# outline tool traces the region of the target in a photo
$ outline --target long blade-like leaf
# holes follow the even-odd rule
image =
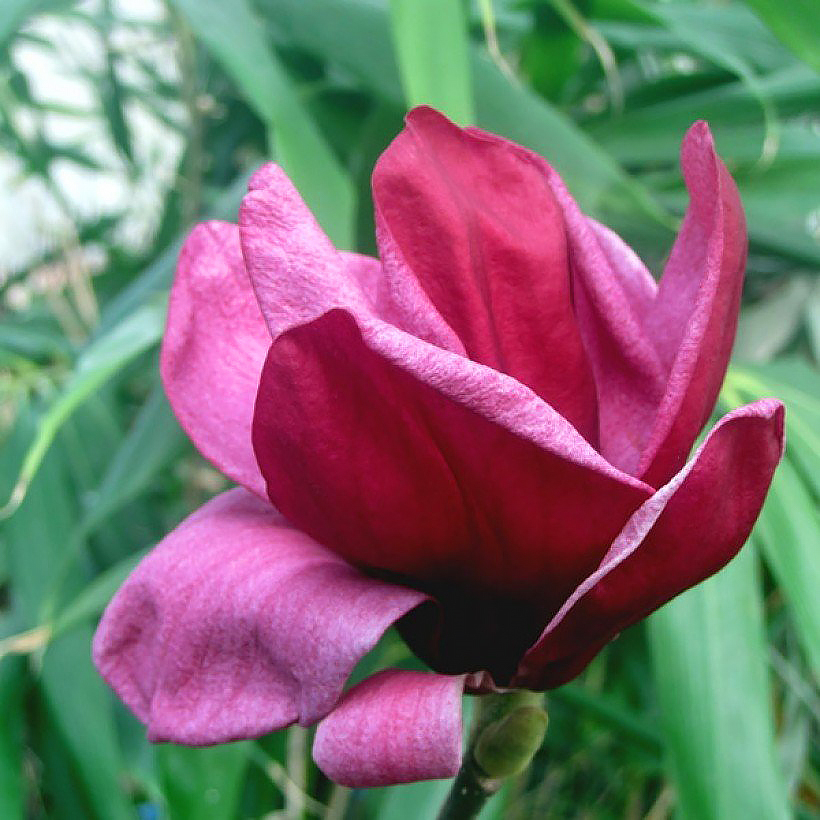
[[[691,820],[725,820],[732,817],[747,820],[775,820],[789,816],[785,784],[776,759],[761,599],[755,552],[746,548],[722,572],[672,601],[649,619],[649,632],[655,676],[681,817]]]
[[[174,4],[186,18],[197,36],[213,53],[235,80],[248,100],[271,129],[277,160],[289,174],[319,221],[334,241],[342,247],[349,248],[352,244],[355,207],[353,186],[307,110],[280,62],[265,40],[264,29],[247,0],[233,0],[229,4],[219,0],[174,0]]]
[[[461,124],[471,123],[474,118],[467,26],[463,6],[460,0],[390,0],[393,37],[399,68],[407,102],[410,106],[425,103],[433,106]]]

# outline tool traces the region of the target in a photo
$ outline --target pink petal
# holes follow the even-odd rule
[[[205,745],[260,735],[297,721],[308,726],[334,706],[353,667],[394,621],[426,598],[416,591],[369,579],[288,524],[277,511],[240,488],[221,494],[188,518],[145,558],[109,604],[94,639],[94,663],[119,696],[148,727],[150,740]]]
[[[371,677],[349,691],[334,710],[318,725],[312,754],[317,764],[330,779],[345,786],[363,788],[454,776],[459,768],[462,752],[461,702],[464,680],[462,676],[448,677],[417,671],[390,669]]]
[[[406,127],[381,156],[373,173],[373,192],[385,267],[400,264],[415,277],[449,326],[457,333],[469,357],[523,382],[563,415],[594,444],[597,440],[597,421],[594,383],[571,304],[569,259],[561,210],[538,163],[524,150],[474,129],[462,130],[430,107],[418,107],[407,114]]]
[[[652,275],[632,248],[613,231],[606,226],[590,218],[586,218],[613,275],[617,280],[638,321],[643,321],[651,309],[653,303],[657,296],[658,287]]]
[[[665,269],[654,308],[648,318],[648,325],[656,348],[669,374],[666,389],[636,472],[656,487],[670,478],[685,461],[693,442],[712,412],[724,377],[735,335],[745,268],[747,242],[744,215],[736,185],[716,153],[707,123],[698,122],[686,133],[681,150],[681,164],[691,199],[682,228]]]
[[[764,399],[729,413],[719,422],[690,462],[634,514],[605,556],[598,569],[575,590],[522,661],[517,681],[520,685],[543,688],[556,686],[576,676],[608,640],[680,593],[723,568],[745,542],[758,515],[783,449],[784,407],[774,399]]]
[[[263,363],[271,340],[248,279],[242,257],[237,226],[215,221],[199,225],[193,230],[183,247],[170,297],[166,330],[161,351],[161,372],[166,391],[178,420],[202,454],[231,479],[264,497],[264,484],[251,446],[251,425],[257,386]]]

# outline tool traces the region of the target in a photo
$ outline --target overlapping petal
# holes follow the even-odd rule
[[[101,673],[157,739],[200,745],[253,736],[291,724],[318,721],[314,758],[329,777],[348,786],[365,787],[454,775],[461,757],[460,695],[506,685],[551,688],[575,676],[613,635],[726,564],[747,539],[783,448],[783,407],[764,399],[724,416],[689,463],[682,466],[717,397],[733,340],[745,259],[745,229],[737,192],[702,122],[689,130],[681,154],[691,204],[659,288],[634,252],[614,233],[583,214],[553,169],[535,153],[477,129],[460,129],[429,108],[419,108],[379,161],[373,181],[380,260],[335,250],[281,170],[270,164],[254,175],[236,227],[215,221],[196,228],[182,250],[161,358],[163,380],[177,416],[202,453],[244,488],[222,494],[186,520],[143,561],[110,603],[94,641],[94,656]],[[389,669],[340,694],[354,665],[394,622],[415,653],[441,674]]]
[[[780,401],[764,399],[731,412],[716,425],[690,462],[635,513],[608,551],[600,566],[575,590],[522,661],[517,680],[521,685],[539,689],[557,686],[577,675],[602,646],[627,626],[638,621],[675,596],[718,571],[736,554],[747,538],[758,515],[783,450],[784,409]]]
[[[469,358],[510,375],[533,390],[573,424],[594,445],[597,441],[597,420],[594,383],[572,307],[566,238],[561,211],[538,163],[528,154],[474,130],[462,130],[431,108],[422,106],[408,113],[405,128],[380,157],[373,174],[373,191],[380,242],[397,253],[451,328],[455,330]]]
[[[269,168],[255,179],[240,216],[243,251],[248,269],[274,339],[261,379],[254,423],[254,447],[274,503],[297,525],[354,563],[422,580],[462,579],[497,589],[544,586],[557,604],[594,565],[633,510],[649,496],[651,488],[611,467],[560,414],[514,378],[409,334],[379,317],[287,180],[277,169]]]
[[[736,332],[746,259],[747,242],[744,213],[736,185],[715,151],[713,139],[706,123],[698,122],[686,133],[681,150],[681,163],[690,198],[689,208],[660,283],[657,298],[647,321],[654,344],[669,374],[665,391],[636,472],[655,487],[668,480],[686,460],[693,441],[711,414],[724,378]]]
[[[233,480],[265,498],[265,487],[251,445],[251,425],[255,398],[262,367],[271,339],[246,273],[236,225],[214,221],[196,226],[182,248],[169,303],[168,315],[161,355],[161,372],[167,395],[178,420],[202,454]]]
[[[389,669],[373,676],[346,693],[340,703],[318,726],[312,756],[328,778],[343,785],[360,788],[454,776],[460,764],[462,743],[461,698],[464,687],[464,676],[445,676],[410,670]]]
[[[221,494],[188,518],[146,557],[114,597],[105,613],[94,640],[94,660],[100,672],[137,717],[148,726],[150,739],[196,745],[219,743],[259,735],[297,721],[308,726],[333,708],[353,667],[395,620],[426,598],[414,590],[369,579],[286,522],[275,509],[240,488]]]

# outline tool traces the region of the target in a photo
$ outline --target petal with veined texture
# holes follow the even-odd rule
[[[354,665],[371,649],[392,623],[426,598],[419,592],[368,578],[286,522],[276,510],[239,487],[215,498],[179,525],[140,564],[108,605],[94,640],[94,659],[99,671],[138,718],[148,725],[150,739],[200,746],[260,735],[297,721],[308,726],[333,708]]]

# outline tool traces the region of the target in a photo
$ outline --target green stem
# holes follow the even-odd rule
[[[463,762],[437,820],[465,820],[476,817],[488,799],[498,791],[506,778],[521,772],[527,767],[541,744],[546,729],[547,717],[543,707],[543,695],[519,689],[509,693],[486,695],[478,699],[469,739]]]

